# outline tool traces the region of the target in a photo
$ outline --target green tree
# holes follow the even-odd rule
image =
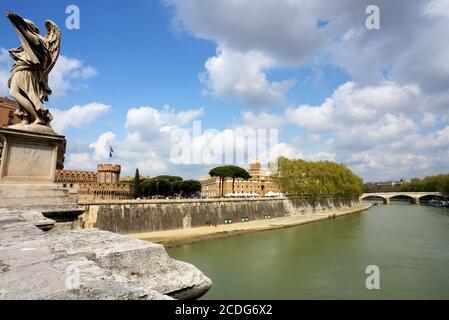
[[[140,178],[139,169],[137,168],[135,173],[134,184],[134,192],[133,197],[136,199],[141,197],[141,182]]]
[[[178,176],[161,175],[156,177],[159,181],[162,180],[166,180],[170,182],[181,181],[183,181],[183,178]]]
[[[442,174],[434,176],[428,176],[423,179],[415,178],[411,179],[411,181],[403,184],[402,187],[402,191],[415,192],[440,192],[444,193],[449,194],[449,174]]]
[[[235,180],[240,178],[243,179],[247,180],[250,178],[250,174],[244,169],[240,167],[236,166],[220,166],[222,167],[217,167],[211,170],[210,169],[209,175],[212,177],[219,177],[220,179],[221,197],[225,196],[224,195],[224,180],[227,178],[231,178],[233,179],[232,188],[233,193],[234,191]]]
[[[149,197],[157,196],[172,197],[178,196],[183,197],[192,197],[196,195],[200,192],[201,188],[201,182],[194,180],[190,180],[184,181],[181,177],[164,175],[149,179],[141,179],[141,192],[142,196]]]
[[[331,198],[343,200],[348,200],[358,198],[363,192],[363,181],[344,165],[328,161],[312,162],[308,162],[300,159],[292,160],[282,157],[278,159],[274,177],[283,192],[290,197],[299,201],[307,201],[314,205],[325,199]]]
[[[157,195],[168,197],[173,196],[173,187],[172,183],[168,180],[164,179],[159,180],[157,178],[156,185],[157,183],[156,188]]]
[[[187,181],[182,181],[181,188],[181,192],[182,196],[189,198],[193,197],[198,195],[201,190],[201,184],[199,181],[195,180],[185,180]]]
[[[228,169],[229,175],[232,179],[232,193],[235,193],[235,180],[238,179],[248,180],[251,177],[247,170],[237,166],[228,166]]]
[[[227,174],[229,174],[225,166],[221,166],[223,167],[217,167],[210,170],[209,175],[212,177],[219,177],[220,179],[220,188],[221,192],[220,193],[222,198],[223,196],[223,189],[224,179],[230,175]]]

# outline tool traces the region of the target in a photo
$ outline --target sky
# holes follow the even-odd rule
[[[330,160],[345,164],[367,182],[423,176],[449,172],[449,0],[338,0],[211,0],[54,1],[1,0],[0,11],[10,10],[33,21],[45,32],[44,21],[51,18],[62,30],[61,55],[49,78],[53,94],[47,104],[56,119],[51,123],[55,131],[68,137],[65,169],[95,170],[97,163],[109,162],[109,150],[113,148],[112,162],[122,164],[123,175],[133,175],[137,167],[143,175],[173,174],[188,178],[204,177],[215,164],[206,154],[232,140],[235,150],[244,149],[245,141],[239,130],[277,130],[277,140],[270,145],[271,152],[256,152],[263,163],[279,155],[313,161]],[[18,37],[4,14],[0,18],[0,96],[8,96],[7,82],[12,63],[7,50],[20,46]],[[201,153],[201,161],[174,161],[174,151],[180,144],[181,133],[192,148],[186,151],[188,160]],[[76,5],[80,12],[80,29],[69,29],[66,25],[68,5]],[[366,28],[367,6],[373,4],[379,8],[379,29]],[[198,132],[193,128],[199,124],[202,129]]]

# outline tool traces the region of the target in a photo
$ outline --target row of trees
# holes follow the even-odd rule
[[[425,179],[414,178],[409,182],[404,183],[402,186],[402,191],[415,192],[438,192],[449,193],[449,174],[440,174],[442,175],[430,176],[423,178]]]
[[[148,179],[147,178],[143,179],[140,178],[139,170],[137,168],[134,180],[132,182],[134,186],[134,198],[148,198],[161,196],[162,197],[175,197],[190,198],[199,196],[201,189],[201,185],[199,181],[193,180],[184,180],[181,177],[164,175]]]
[[[307,200],[315,204],[322,199],[331,198],[343,200],[348,200],[360,197],[363,192],[363,181],[344,165],[328,161],[313,162],[309,162],[299,159],[293,160],[282,157],[278,159],[277,168],[274,177],[283,192],[287,194],[292,198],[302,201]]]
[[[273,177],[280,187],[281,191],[298,200],[306,200],[316,203],[322,199],[331,198],[346,200],[357,198],[363,193],[363,181],[344,165],[328,161],[313,162],[309,162],[299,159],[293,160],[282,157],[278,159],[276,170]],[[137,168],[134,182],[134,198],[161,196],[168,197],[193,197],[199,195],[201,188],[200,182],[195,180],[188,180],[184,181],[181,177],[175,176],[160,176],[149,179],[141,179]],[[252,176],[244,169],[237,166],[223,166],[212,169],[209,173],[211,177],[220,177],[220,182],[221,196],[225,196],[223,187],[225,179],[232,178],[232,192],[235,192],[235,179],[242,179],[247,180]]]

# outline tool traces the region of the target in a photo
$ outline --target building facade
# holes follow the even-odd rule
[[[0,97],[0,127],[4,127],[20,123],[20,119],[15,115],[15,112],[17,108],[17,102],[13,100],[8,99],[4,97]]]
[[[248,171],[251,177],[247,181],[242,179],[236,179],[234,185],[234,193],[239,194],[255,194],[262,197],[270,192],[279,193],[279,188],[278,186],[272,177],[271,171],[267,170],[263,170],[261,165],[258,161],[250,165],[250,167]],[[200,179],[201,185],[201,196],[205,198],[217,198],[228,194],[233,193],[232,186],[232,178],[226,178],[223,185],[223,192],[222,194],[220,179],[219,177],[205,177]]]
[[[113,200],[132,199],[132,185],[120,182],[121,165],[103,164],[99,164],[97,168],[97,172],[65,170],[58,170],[56,174],[56,182],[60,188],[68,189],[70,195],[81,201],[108,200]]]

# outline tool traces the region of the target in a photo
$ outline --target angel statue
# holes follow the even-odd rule
[[[22,44],[19,48],[9,50],[11,56],[15,61],[8,84],[10,90],[10,94],[19,104],[16,114],[22,121],[22,125],[41,125],[50,127],[50,123],[53,118],[51,114],[43,102],[48,101],[48,97],[52,92],[48,84],[48,77],[56,62],[60,52],[61,32],[55,23],[49,20],[45,22],[47,33],[45,37],[41,36],[38,27],[30,20],[24,19],[8,10],[6,14],[13,25],[20,39]]]

